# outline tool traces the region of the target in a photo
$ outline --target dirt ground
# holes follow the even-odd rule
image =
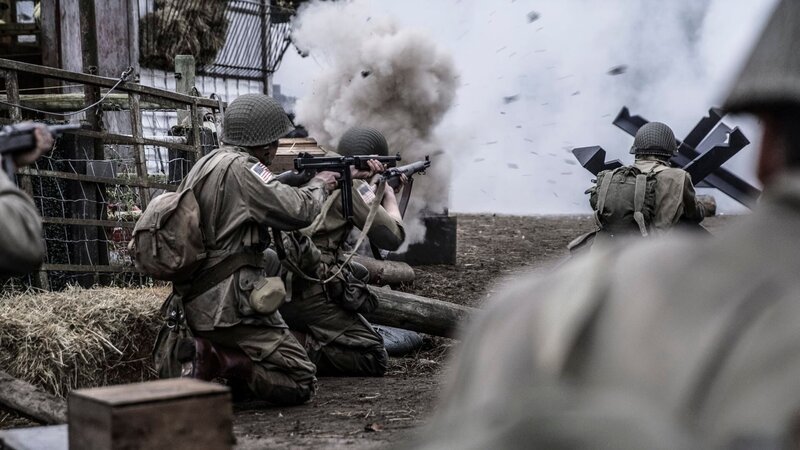
[[[318,395],[307,405],[288,408],[273,407],[260,402],[238,403],[234,406],[235,416],[234,430],[238,449],[336,448],[359,449],[384,448],[399,445],[411,439],[432,414],[446,374],[444,369],[449,355],[458,343],[450,339],[426,337],[423,348],[409,357],[391,359],[388,374],[382,378],[320,378]],[[415,268],[417,279],[412,283],[399,287],[403,291],[474,307],[481,307],[497,282],[525,268],[533,267],[546,272],[567,255],[566,245],[571,239],[594,228],[591,216],[560,216],[522,217],[483,215],[458,215],[458,263],[453,266],[428,266]],[[705,221],[707,229],[715,231],[731,222],[730,217],[716,217]],[[0,422],[5,426],[29,426],[33,423],[0,414]]]
[[[427,338],[423,349],[409,358],[392,358],[389,372],[385,378],[320,378],[318,396],[310,403],[300,407],[276,408],[257,403],[239,404],[235,407],[236,419],[234,429],[240,449],[272,448],[334,448],[363,449],[384,448],[408,442],[431,415],[445,376],[444,367],[451,349],[457,346],[456,341],[439,338]],[[573,238],[593,228],[593,219],[589,216],[520,217],[479,215],[458,215],[458,263],[454,266],[428,266],[415,268],[418,277],[414,283],[400,287],[404,291],[479,308],[492,290],[492,284],[527,267],[534,267],[545,271],[567,256],[566,244]],[[730,222],[728,216],[708,219],[706,226],[712,232]]]

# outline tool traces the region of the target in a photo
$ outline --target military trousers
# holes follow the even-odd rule
[[[316,390],[315,366],[309,359],[304,349],[287,328],[264,327],[245,325],[236,325],[231,327],[217,328],[211,331],[194,331],[194,335],[207,339],[216,345],[229,348],[237,348],[244,352],[253,362],[254,368],[251,376],[247,383],[249,390],[260,399],[278,405],[296,405],[304,403],[311,399]]]
[[[327,376],[381,376],[385,374],[388,362],[388,356],[384,347],[383,338],[376,332],[365,318],[356,312],[346,310],[337,304],[329,301],[323,292],[306,290],[292,301],[283,305],[280,310],[282,316],[291,329],[309,335],[305,347],[310,359],[317,367],[317,374]]]

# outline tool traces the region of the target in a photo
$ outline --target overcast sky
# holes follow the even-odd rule
[[[584,192],[593,177],[578,165],[568,150],[578,146],[602,145],[611,157],[631,162],[628,152],[632,139],[610,123],[623,105],[648,119],[667,122],[681,139],[710,108],[720,104],[734,75],[776,1],[772,0],[550,0],[546,1],[410,0],[357,0],[368,21],[377,18],[395,20],[399,27],[421,30],[444,51],[452,55],[459,75],[457,96],[452,108],[436,131],[453,163],[450,184],[450,208],[458,212],[489,212],[517,214],[585,213],[590,211]],[[302,59],[291,47],[274,79],[288,95],[300,97],[314,95],[314,79],[333,63],[326,54],[314,54]],[[727,117],[725,123],[742,126],[752,143],[725,166],[754,183],[752,163],[758,137],[756,124],[749,118]],[[741,210],[720,192],[717,196],[724,212]],[[623,67],[617,75],[608,73],[615,67]]]

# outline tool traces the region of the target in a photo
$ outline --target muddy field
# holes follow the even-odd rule
[[[457,347],[459,342],[447,339],[426,337],[424,347],[415,354],[405,358],[392,358],[387,376],[380,378],[320,378],[318,395],[307,405],[289,408],[277,408],[258,402],[236,403],[234,430],[239,448],[247,449],[268,448],[346,448],[351,449],[384,448],[408,441],[431,415],[443,382],[448,355]],[[566,245],[571,239],[593,228],[593,220],[588,216],[517,217],[481,215],[458,215],[458,263],[454,266],[431,266],[415,268],[417,280],[399,288],[404,291],[474,307],[481,307],[497,282],[525,268],[533,267],[545,272],[567,256]],[[0,414],[1,427],[34,425],[27,421]],[[713,231],[731,222],[728,217],[708,219],[706,227]]]
[[[318,396],[310,404],[291,408],[273,408],[257,403],[236,405],[235,431],[239,447],[244,449],[269,448],[337,448],[360,449],[383,448],[409,441],[432,413],[445,375],[444,368],[448,355],[457,345],[456,341],[438,338],[427,340],[424,348],[411,358],[392,358],[389,374],[383,378],[320,378]],[[566,246],[571,239],[593,228],[593,220],[588,216],[525,217],[458,215],[458,264],[454,266],[431,266],[415,268],[417,279],[414,283],[401,287],[404,291],[480,308],[495,283],[527,267],[536,267],[544,272],[567,255]],[[711,218],[706,226],[713,231],[728,223],[728,218]]]

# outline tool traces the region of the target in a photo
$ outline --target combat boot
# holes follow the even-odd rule
[[[182,365],[181,377],[210,381],[216,378],[222,378],[247,382],[251,379],[253,371],[253,361],[241,350],[216,346],[207,339],[197,337],[182,341],[178,349],[178,359]]]

